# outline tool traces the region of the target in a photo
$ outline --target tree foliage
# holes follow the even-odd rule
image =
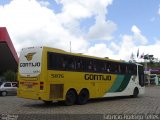
[[[17,81],[17,74],[14,72],[10,70],[6,71],[8,72],[5,72],[3,76],[5,77],[5,81],[9,81],[12,82]]]

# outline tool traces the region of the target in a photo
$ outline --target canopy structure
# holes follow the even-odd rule
[[[8,70],[13,70],[11,71],[17,72],[18,64],[18,56],[14,47],[11,40],[6,28],[4,27],[0,27],[0,75]]]

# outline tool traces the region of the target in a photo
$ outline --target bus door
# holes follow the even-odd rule
[[[138,71],[139,83],[140,86],[143,87],[145,83],[144,78],[144,71],[143,66],[138,66]]]

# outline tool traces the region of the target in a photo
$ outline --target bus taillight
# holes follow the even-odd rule
[[[43,90],[44,88],[44,82],[40,82],[40,90]]]

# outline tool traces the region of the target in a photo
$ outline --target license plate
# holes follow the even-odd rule
[[[27,85],[28,88],[32,88],[32,85]]]

